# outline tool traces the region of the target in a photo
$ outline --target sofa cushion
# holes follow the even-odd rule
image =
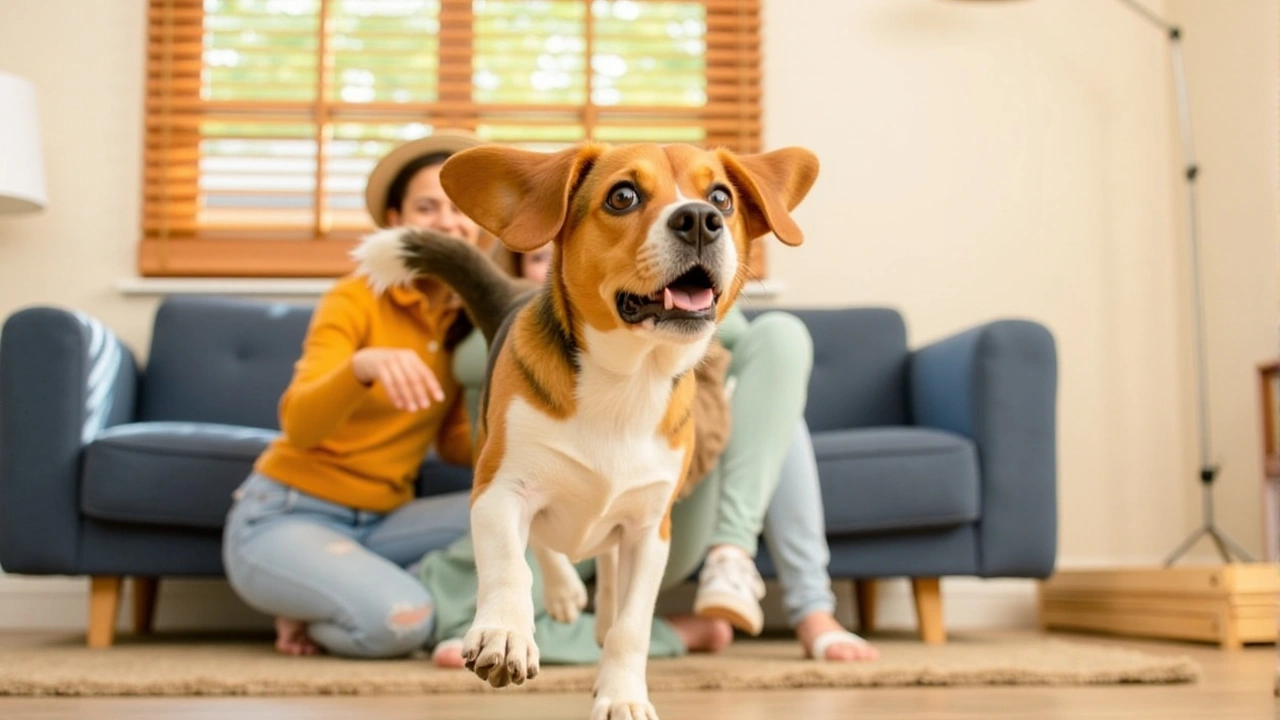
[[[81,510],[90,517],[135,523],[221,529],[232,500],[231,494],[250,474],[254,462],[277,433],[269,430],[207,423],[145,422],[115,426],[103,432],[86,449],[81,498]]]
[[[979,488],[976,449],[968,439],[949,432],[905,427],[842,430],[813,433],[813,443],[819,471],[828,534],[833,535],[948,527],[977,521],[979,514]]]
[[[153,422],[195,422],[278,429],[278,401],[291,380],[313,312],[311,306],[228,297],[178,296],[166,299],[157,310],[146,371],[140,389],[138,420]]]
[[[247,478],[258,456],[279,433],[270,430],[208,423],[143,422],[112,427],[101,433],[86,451],[81,503],[84,514],[101,519],[136,523],[222,529],[231,501],[231,492]],[[416,495],[431,496],[470,490],[472,482],[472,470],[444,463],[431,452],[420,468]]]

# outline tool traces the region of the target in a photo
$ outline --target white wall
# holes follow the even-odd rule
[[[1193,528],[1199,512],[1183,206],[1167,50],[1163,37],[1113,0],[1040,0],[1016,3],[949,3],[936,0],[765,0],[766,143],[809,145],[823,160],[822,176],[797,215],[810,240],[802,249],[774,248],[770,259],[786,305],[885,304],[906,314],[913,343],[923,343],[992,317],[1025,316],[1048,324],[1060,347],[1060,558],[1063,565],[1157,561]],[[41,216],[0,219],[0,315],[32,303],[59,303],[95,312],[138,348],[146,347],[155,298],[123,298],[114,284],[132,273],[139,220],[145,13],[144,1],[50,0],[0,3],[0,68],[34,80],[41,105],[51,205]],[[1219,519],[1251,549],[1260,550],[1258,428],[1252,366],[1277,348],[1276,114],[1278,51],[1276,0],[1205,2],[1149,0],[1148,6],[1186,22],[1203,189],[1215,434],[1224,464]],[[0,626],[36,623],[22,608],[56,603],[0,602]],[[0,585],[38,598],[35,588],[82,587],[7,578]],[[195,603],[203,589],[177,592]]]

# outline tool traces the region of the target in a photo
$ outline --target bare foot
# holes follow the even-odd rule
[[[307,656],[320,654],[321,650],[317,644],[312,641],[307,633],[307,624],[297,620],[277,616],[275,620],[275,627],[277,634],[275,646],[278,651],[284,654],[294,656]]]
[[[831,613],[816,611],[806,616],[796,627],[796,633],[807,654],[812,655],[813,644],[819,636],[832,631],[839,632],[845,630]],[[874,660],[880,656],[877,649],[859,638],[859,640],[839,640],[827,646],[824,659],[830,661]]]
[[[707,618],[694,615],[679,615],[666,618],[689,652],[718,652],[733,642],[733,628],[727,620],[716,618]]]
[[[462,655],[462,643],[460,639],[442,641],[432,653],[432,660],[435,666],[442,668],[455,669],[465,668],[465,662]]]

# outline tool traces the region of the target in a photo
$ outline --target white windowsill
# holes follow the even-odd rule
[[[122,294],[128,296],[159,296],[177,294],[268,296],[319,296],[331,287],[335,280],[320,278],[200,278],[126,277],[116,281],[116,289]],[[743,294],[747,297],[758,299],[769,299],[777,297],[786,287],[778,280],[750,281],[744,288]]]
[[[121,294],[128,296],[157,296],[177,294],[200,295],[270,295],[319,296],[329,289],[335,281],[325,278],[201,278],[132,277],[117,279],[116,288]]]

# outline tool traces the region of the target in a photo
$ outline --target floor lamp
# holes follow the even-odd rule
[[[42,209],[47,202],[34,86],[29,81],[8,73],[0,72],[0,214],[33,212]]]
[[[1165,33],[1169,41],[1184,162],[1184,174],[1188,195],[1189,230],[1193,293],[1193,320],[1196,357],[1200,465],[1199,478],[1201,483],[1203,523],[1172,551],[1165,561],[1165,567],[1171,566],[1197,542],[1206,536],[1211,539],[1225,562],[1233,562],[1233,553],[1245,561],[1253,561],[1252,557],[1215,523],[1212,488],[1220,467],[1212,461],[1212,449],[1209,425],[1202,293],[1197,198],[1198,165],[1195,160],[1186,77],[1182,49],[1182,31],[1134,0],[1116,0],[1146,21]]]

